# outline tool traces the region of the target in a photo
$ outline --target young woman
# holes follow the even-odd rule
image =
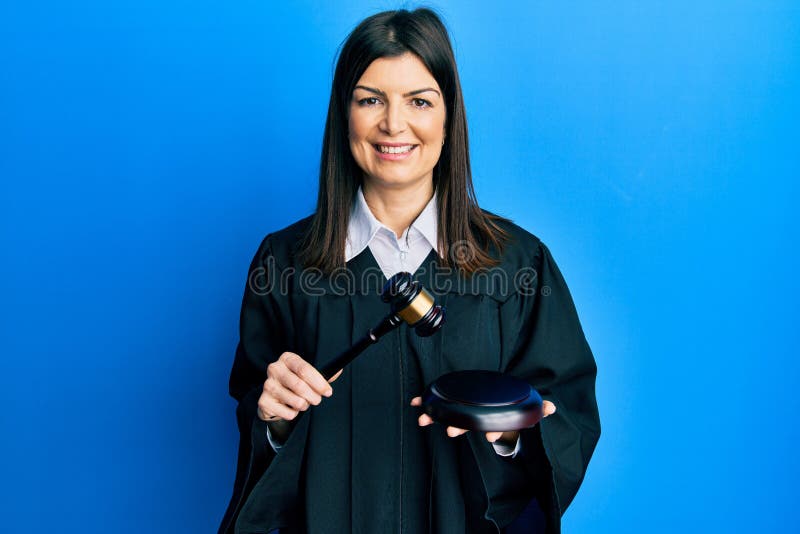
[[[447,31],[433,11],[422,9],[379,13],[363,21],[348,37],[337,62],[324,137],[317,208],[315,214],[265,238],[253,259],[243,301],[240,338],[230,380],[231,395],[239,402],[237,416],[241,437],[235,491],[219,532],[264,533],[279,529],[281,533],[469,533],[527,530],[538,520],[544,532],[559,532],[560,518],[579,487],[601,431],[594,391],[596,367],[564,280],[544,243],[525,230],[478,207],[471,182],[466,118],[457,70]],[[522,431],[478,433],[436,425],[417,408],[425,386],[446,372],[463,369],[497,370],[526,379],[543,395],[545,420]],[[404,325],[382,338],[328,383],[317,370],[350,345],[389,311],[377,294],[384,281],[399,271],[409,271],[447,308],[447,324],[432,337],[420,338]]]

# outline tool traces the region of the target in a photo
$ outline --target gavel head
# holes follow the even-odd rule
[[[400,272],[391,277],[385,284],[381,293],[381,297],[384,302],[390,304],[392,311],[410,326],[414,327],[418,336],[427,337],[438,331],[445,322],[445,309],[435,303],[433,296],[418,282],[413,280],[411,274],[407,272]]]

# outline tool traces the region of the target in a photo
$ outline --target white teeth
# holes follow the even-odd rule
[[[385,153],[394,154],[405,153],[411,151],[414,147],[414,145],[409,145],[397,147],[392,147],[380,145],[376,145],[381,153]]]

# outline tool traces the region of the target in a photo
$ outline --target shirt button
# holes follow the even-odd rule
[[[407,256],[407,252],[403,251],[401,251],[399,255],[401,260],[405,260]]]

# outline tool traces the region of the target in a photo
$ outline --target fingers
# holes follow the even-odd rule
[[[504,432],[486,432],[486,437],[487,441],[494,443],[495,442],[502,437],[503,433]]]
[[[264,394],[268,395],[272,398],[293,408],[301,411],[307,409],[309,405],[318,405],[321,401],[321,396],[310,388],[309,386],[298,377],[279,374],[277,378],[271,376],[264,382]]]
[[[418,418],[418,425],[422,427],[430,425],[434,423],[433,419],[429,415],[422,413]],[[410,403],[411,406],[418,407],[422,405],[421,397],[413,397]]]
[[[310,364],[298,355],[290,352],[284,352],[276,363],[281,363],[291,373],[281,372],[278,377],[282,384],[289,389],[299,394],[296,388],[302,389],[307,386],[319,395],[330,396],[332,393],[332,388],[321,374]],[[282,367],[278,367],[278,370],[283,371]]]
[[[468,430],[458,428],[450,426],[448,426],[446,432],[449,437],[454,438],[452,437],[457,437],[464,434],[468,432]]]
[[[273,421],[279,419],[291,420],[295,418],[299,412],[290,408],[263,393],[258,403],[258,417],[265,421]]]
[[[318,405],[321,401],[321,397],[312,392],[311,396],[313,397],[310,401],[307,397],[298,395],[275,382],[272,382],[265,386],[265,390],[277,401],[297,411],[305,411],[312,405]]]
[[[418,418],[418,425],[422,427],[431,425],[435,422],[429,415],[422,413]],[[461,429],[454,427],[448,427],[447,432],[448,436],[452,437],[456,437],[463,434],[467,432],[467,430]],[[421,397],[416,397],[411,400],[411,406],[421,406]]]
[[[429,415],[422,413],[418,418],[418,425],[422,427],[430,425],[434,423],[433,419]],[[454,427],[447,427],[446,433],[450,437],[456,437],[462,435],[469,431],[467,430]],[[413,397],[409,404],[412,406],[419,407],[422,403],[421,397]]]
[[[550,401],[545,400],[544,399],[542,408],[543,412],[543,417],[546,417],[556,412],[556,406]]]
[[[278,360],[270,364],[267,369],[267,378],[264,383],[262,393],[258,403],[258,415],[262,420],[269,421],[279,419],[293,420],[299,412],[307,410],[311,405],[318,405],[322,400],[322,396],[331,396],[332,388],[320,373],[300,356],[290,352],[284,352]]]
[[[434,422],[432,418],[426,414],[423,414],[419,416],[418,421],[419,426],[428,426],[432,424]]]

